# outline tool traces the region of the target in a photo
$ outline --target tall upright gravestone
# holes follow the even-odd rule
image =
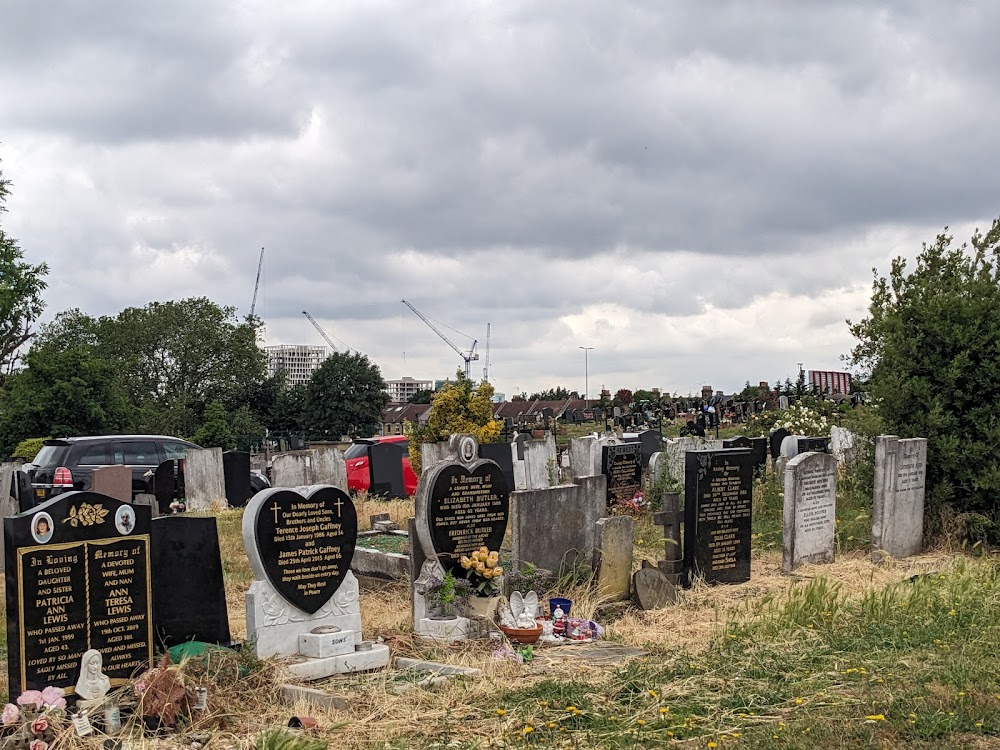
[[[708,583],[740,583],[750,580],[750,559],[753,457],[750,449],[688,452],[685,457],[684,581],[689,586],[698,576]]]
[[[832,563],[834,559],[836,523],[836,488],[837,460],[832,454],[817,452],[805,452],[793,457],[786,465],[784,478],[783,531],[783,553],[782,572],[787,573],[804,564]]]
[[[872,528],[872,559],[877,562],[887,557],[902,558],[918,553],[922,546],[925,485],[927,454],[927,438],[902,439],[890,435],[876,437],[874,491]]]
[[[609,508],[615,506],[618,502],[631,500],[642,487],[642,469],[641,444],[637,442],[614,445],[607,445],[603,447],[602,463],[602,471],[607,478],[607,504]]]
[[[150,508],[130,505],[92,492],[68,492],[4,522],[9,692],[15,697],[25,690],[56,686],[72,692],[78,679],[81,656],[91,648],[103,652],[103,670],[113,685],[124,685],[133,674],[151,665],[153,654],[153,624],[151,615],[150,532]]]
[[[509,517],[510,490],[503,472],[495,462],[479,458],[477,441],[470,435],[452,435],[446,447],[445,460],[422,473],[417,490],[415,505],[415,528],[419,553],[413,557],[424,560],[419,571],[414,570],[413,599],[414,632],[421,636],[444,640],[454,640],[465,637],[468,625],[466,617],[443,622],[432,620],[427,594],[431,585],[450,571],[457,577],[464,577],[465,571],[460,564],[460,558],[484,547],[491,551],[498,551],[506,533]]]
[[[287,656],[287,669],[302,679],[318,679],[339,673],[381,668],[388,663],[389,649],[380,643],[363,650],[356,650],[362,639],[358,581],[350,569],[357,538],[357,514],[351,498],[341,488],[325,485],[313,485],[305,493],[274,487],[255,494],[244,511],[242,528],[245,547],[255,579],[246,594],[247,633],[258,657]]]

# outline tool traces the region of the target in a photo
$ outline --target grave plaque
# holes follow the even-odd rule
[[[250,453],[238,451],[227,451],[222,454],[224,485],[227,503],[232,507],[242,507],[246,505],[253,493],[250,481]]]
[[[602,460],[602,471],[607,478],[607,502],[609,508],[621,501],[630,501],[642,487],[642,476],[641,445],[637,443],[627,443],[622,445],[608,445],[603,447]]]
[[[769,448],[772,459],[777,459],[780,454],[781,456],[781,446],[784,439],[792,434],[786,428],[778,428],[770,433],[769,440]]]
[[[896,436],[884,435],[876,438],[874,489],[872,527],[872,558],[877,562],[887,556],[902,558],[918,553],[922,546],[926,472],[927,464],[927,438],[900,439]]]
[[[685,458],[684,580],[688,586],[699,575],[708,583],[738,583],[750,580],[752,476],[752,453],[748,448],[731,450],[687,452]]]
[[[431,490],[428,519],[433,550],[452,561],[453,572],[464,577],[465,572],[459,564],[459,558],[485,546],[492,551],[499,550],[507,528],[509,509],[509,493],[505,477],[496,464],[483,461],[470,470],[461,465],[447,464],[441,466]]]
[[[827,437],[806,437],[797,439],[797,453],[800,454],[807,452],[811,452],[830,453],[829,447],[830,439]]]
[[[307,614],[313,615],[332,597],[348,574],[357,539],[357,517],[355,507],[349,496],[337,487],[317,485],[307,497],[290,490],[272,488],[264,501],[255,507],[256,514],[246,511],[243,519],[244,539],[253,539],[256,555],[251,554],[251,565],[258,578],[265,578],[284,599]]]
[[[836,520],[836,483],[837,461],[831,454],[809,452],[800,454],[789,460],[785,468],[784,481],[783,525],[783,554],[782,571],[787,573],[804,564],[832,563],[834,559]]]
[[[69,492],[4,521],[6,576],[9,691],[14,698],[25,690],[56,686],[72,693],[79,675],[81,656],[91,648],[102,651],[104,671],[115,685],[124,685],[133,674],[151,666],[153,654],[149,555],[151,518],[149,507],[135,506],[92,492]]]

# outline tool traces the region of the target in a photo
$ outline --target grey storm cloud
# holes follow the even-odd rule
[[[267,247],[265,303],[271,337],[287,342],[310,332],[300,315],[304,305],[336,330],[351,329],[396,376],[404,326],[400,297],[482,339],[486,319],[497,321],[497,353],[529,388],[577,369],[570,339],[583,338],[621,355],[616,376],[695,382],[710,364],[734,381],[771,377],[804,356],[833,360],[850,345],[842,319],[861,315],[871,270],[897,253],[912,253],[944,225],[980,224],[998,212],[996,102],[994,91],[1000,53],[992,38],[1000,8],[988,2],[719,2],[701,6],[672,2],[457,2],[390,4],[302,2],[81,2],[14,3],[0,27],[0,159],[16,187],[3,224],[54,271],[50,310],[79,306],[96,315],[154,299],[202,294],[246,310],[252,292],[258,249]],[[797,322],[758,340],[747,320],[782,321],[781,311],[799,311]],[[450,352],[427,331],[443,351],[405,364],[439,373]]]

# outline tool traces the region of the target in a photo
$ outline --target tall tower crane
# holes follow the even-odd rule
[[[302,312],[313,326],[320,334],[329,345],[334,352],[338,352],[340,351],[333,341],[331,337],[318,323],[308,311],[303,310]]]
[[[488,321],[487,328],[487,333],[485,357],[484,363],[483,376],[484,381],[489,382],[490,356],[490,324]]]
[[[462,358],[464,362],[465,376],[470,378],[471,362],[479,360],[479,356],[475,351],[478,341],[474,340],[468,353],[465,353],[460,349],[450,340],[425,316],[404,298],[401,302],[405,305],[426,324]]]
[[[250,310],[250,317],[254,316],[260,283],[264,256],[264,249],[262,246],[260,253],[252,302]]]

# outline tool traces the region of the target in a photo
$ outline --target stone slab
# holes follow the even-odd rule
[[[320,659],[332,657],[355,652],[355,632],[340,630],[339,632],[329,633],[319,633],[311,632],[299,634],[299,654],[308,658]]]
[[[783,551],[782,572],[787,573],[804,564],[833,563],[835,554],[837,458],[827,453],[806,452],[798,455],[788,461],[784,474],[783,523]]]
[[[347,699],[341,696],[329,693],[325,691],[297,685],[286,684],[281,687],[280,694],[282,702],[293,705],[299,703],[303,703],[311,707],[316,707],[328,709],[347,710],[349,706]]]
[[[596,436],[592,435],[572,439],[569,446],[570,466],[574,476],[593,476],[601,473],[601,450]]]
[[[876,437],[872,538],[872,557],[875,562],[888,557],[899,559],[918,553],[922,547],[927,451],[927,438],[900,439],[896,436],[886,435]]]
[[[296,677],[309,681],[319,680],[337,674],[345,674],[378,670],[388,666],[390,659],[390,649],[384,644],[373,644],[371,650],[363,651],[357,651],[348,654],[318,659],[299,657],[290,661],[285,665],[289,672]]]
[[[637,602],[643,610],[649,610],[660,609],[676,602],[676,587],[667,575],[656,568],[645,567],[637,571],[632,578]]]
[[[617,516],[599,519],[596,523],[597,528],[596,537],[595,566],[597,589],[602,598],[614,601],[629,599],[632,575],[634,540],[634,524],[631,516]]]
[[[91,491],[117,499],[121,502],[132,503],[133,477],[131,466],[115,466],[96,467],[91,473]]]
[[[328,445],[310,450],[311,456],[309,480],[309,484],[334,486],[348,493],[346,464],[343,452],[339,449]]]
[[[512,493],[510,521],[512,545],[512,566],[516,570],[523,561],[558,575],[570,571],[577,565],[592,569],[596,543],[597,521],[606,516],[606,478],[602,475],[576,478],[575,483],[542,490],[530,490]]]
[[[526,481],[526,489],[543,489],[559,484],[559,473],[556,461],[556,447],[554,435],[547,432],[544,438],[525,440],[524,445],[524,461]]]
[[[483,670],[477,668],[457,666],[437,662],[421,660],[403,657],[396,658],[396,668],[401,670],[405,669],[417,671],[426,671],[438,674],[447,675],[480,676]]]
[[[206,449],[190,449],[185,453],[184,476],[187,510],[211,510],[216,507],[227,507],[225,491],[222,452],[221,448],[210,448]]]

